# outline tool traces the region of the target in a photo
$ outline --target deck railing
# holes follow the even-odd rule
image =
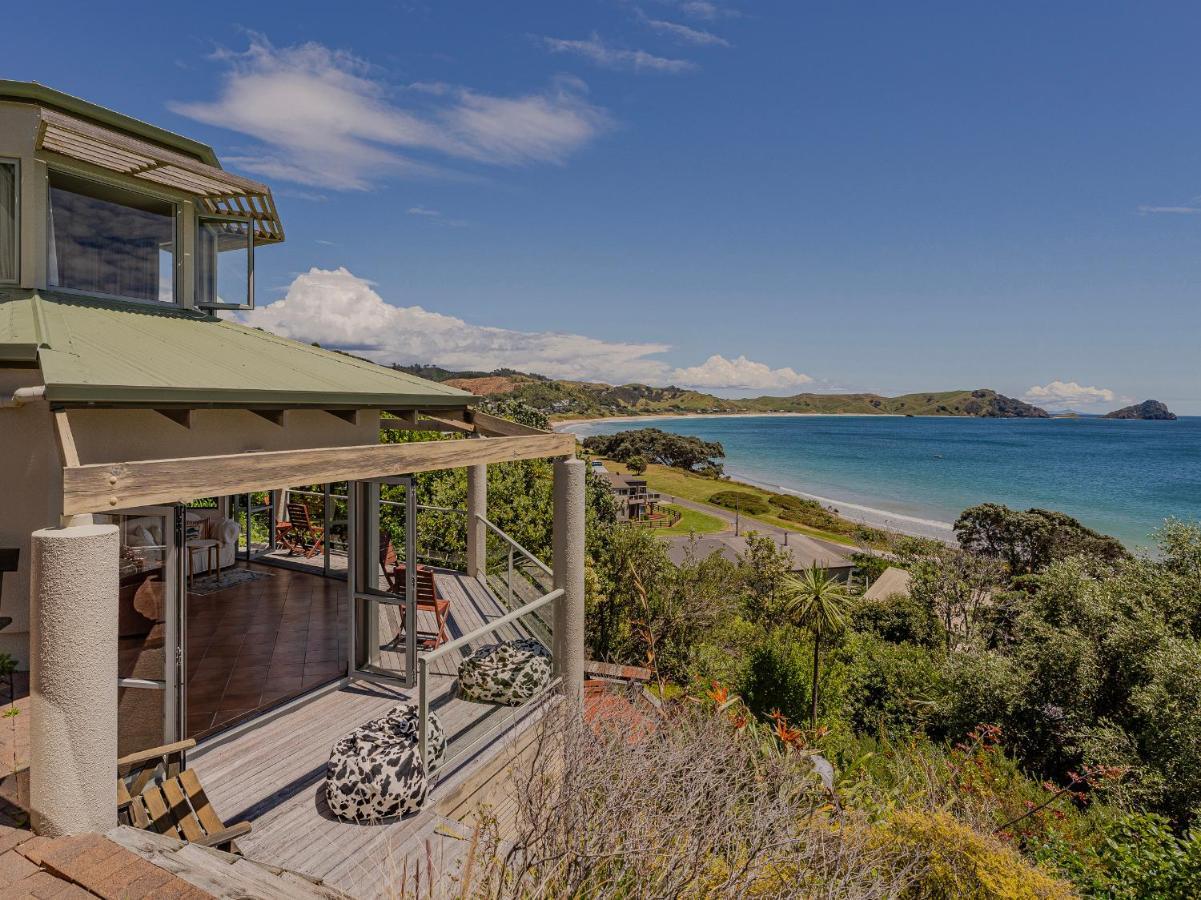
[[[427,758],[430,693],[429,688],[430,666],[442,658],[493,634],[504,627],[513,626],[519,631],[524,631],[546,644],[542,637],[535,633],[538,629],[521,620],[529,617],[550,626],[548,630],[553,632],[553,614],[545,620],[539,613],[565,594],[564,589],[560,588],[551,591],[528,603],[456,639],[418,656],[419,758],[424,762]],[[503,723],[496,723],[493,727],[484,729],[467,743],[450,748],[443,762],[443,769],[491,736]],[[514,714],[539,702],[559,684],[558,679],[553,677],[543,690],[517,707],[502,707]]]

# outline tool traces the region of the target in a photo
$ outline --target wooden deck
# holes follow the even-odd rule
[[[403,819],[367,826],[334,819],[324,803],[324,773],[329,751],[335,741],[369,719],[383,715],[398,703],[416,702],[417,690],[357,679],[273,716],[267,714],[251,728],[226,737],[218,735],[188,757],[225,822],[249,821],[254,830],[239,844],[248,858],[303,872],[360,898],[388,895],[403,871],[426,870],[428,853],[436,853],[435,868],[448,869],[462,841],[449,835],[437,808],[440,798],[450,798],[500,754],[512,751],[512,738],[536,717],[537,709],[512,709],[458,700],[455,674],[462,653],[456,650],[432,666],[429,702],[448,733],[447,761],[424,812]],[[457,573],[438,572],[439,591],[451,601],[450,633],[454,639],[507,612],[479,582]],[[508,626],[481,639],[479,645],[530,633],[520,625]],[[397,607],[380,607],[381,614],[396,615]],[[381,623],[382,637],[394,623]]]

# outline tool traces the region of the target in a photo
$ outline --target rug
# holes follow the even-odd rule
[[[195,576],[189,590],[190,594],[202,596],[216,593],[231,587],[255,581],[274,577],[273,574],[245,569],[230,569],[222,572],[219,578],[212,578],[201,575]]]

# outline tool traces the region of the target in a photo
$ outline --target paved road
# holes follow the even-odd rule
[[[742,516],[740,520],[739,533],[743,535],[749,530],[782,538],[785,534],[800,535],[820,545],[827,550],[848,558],[858,548],[818,538],[803,532],[796,531]],[[724,508],[671,495],[665,492],[660,492],[664,502],[683,507],[720,519],[726,523],[727,527],[724,531],[734,530],[736,514]]]

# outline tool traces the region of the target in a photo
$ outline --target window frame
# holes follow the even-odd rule
[[[194,235],[195,257],[193,294],[195,308],[207,310],[221,310],[247,311],[255,309],[255,236],[254,219],[248,216],[221,214],[212,214],[198,210],[195,219]],[[201,298],[201,280],[203,269],[199,257],[202,230],[205,222],[233,222],[244,223],[247,227],[247,282],[245,303],[231,303],[203,302]]]
[[[21,229],[22,217],[22,160],[18,157],[0,156],[0,165],[12,165],[14,172],[14,217],[13,226],[15,261],[15,273],[12,279],[0,278],[0,285],[20,285],[21,279],[22,233]]]
[[[46,231],[44,270],[48,291],[79,297],[143,305],[160,309],[175,309],[184,308],[181,277],[183,258],[182,202],[177,198],[151,189],[147,190],[116,179],[103,178],[71,168],[48,165],[46,169],[45,188],[45,211],[44,224]],[[141,196],[170,205],[172,209],[172,277],[173,297],[172,301],[152,300],[50,284],[50,259],[49,248],[53,238],[51,227],[52,215],[51,181],[56,174],[122,192]]]

